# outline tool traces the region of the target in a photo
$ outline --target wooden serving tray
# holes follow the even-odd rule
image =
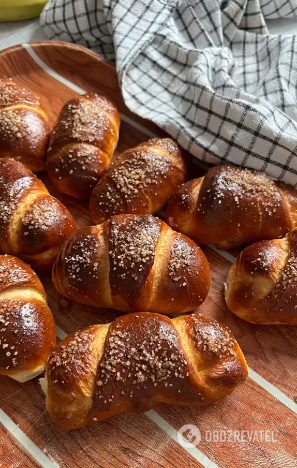
[[[22,384],[0,375],[0,467],[11,468],[29,468],[42,466],[48,468],[141,467],[260,468],[297,468],[296,415],[297,411],[296,368],[297,328],[286,326],[258,326],[249,324],[230,313],[226,307],[223,294],[224,282],[231,263],[235,257],[231,254],[218,251],[207,246],[204,250],[210,263],[212,274],[211,292],[204,304],[199,308],[199,312],[219,320],[231,329],[244,352],[250,369],[250,379],[223,401],[212,406],[200,408],[188,408],[166,405],[161,405],[154,410],[144,414],[124,414],[98,424],[68,434],[61,431],[53,424],[46,413],[44,397],[38,379]],[[121,96],[114,67],[93,53],[78,46],[56,42],[44,42],[20,45],[0,52],[0,75],[14,78],[39,94],[53,124],[63,104],[70,98],[91,91],[106,95],[116,104],[122,115],[121,134],[117,152],[121,152],[153,136],[165,136],[163,132],[151,123],[143,120],[131,113],[126,107]],[[48,301],[56,320],[58,337],[63,338],[68,334],[95,323],[107,323],[119,315],[116,311],[91,308],[77,304],[62,297],[53,288],[49,274],[42,273],[40,276],[48,295]],[[52,194],[59,198],[71,211],[79,226],[92,225],[87,204],[59,194],[53,189],[46,175],[42,174],[42,178]],[[186,447],[180,442],[177,431],[185,424],[193,424],[201,430],[201,442],[195,447]],[[230,441],[216,441],[216,433],[206,431],[222,431],[228,435],[232,431],[248,431],[252,441],[234,441],[234,433]],[[255,431],[259,437],[260,431],[269,431],[276,442],[255,440]],[[196,177],[206,172],[197,165],[191,176]]]

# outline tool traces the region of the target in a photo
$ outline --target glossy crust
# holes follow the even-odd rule
[[[183,316],[172,320],[164,316],[151,313],[137,313],[120,317],[110,324],[93,326],[69,336],[51,353],[47,366],[47,381],[45,387],[47,394],[47,409],[51,417],[60,428],[66,431],[79,428],[127,411],[138,412],[145,412],[159,403],[165,403],[192,406],[201,406],[216,402],[229,394],[246,379],[248,373],[245,359],[239,346],[229,329],[200,315]]]
[[[226,165],[220,165],[210,169],[204,177],[193,180],[181,186],[176,195],[169,200],[166,212],[166,222],[174,229],[187,235],[199,244],[215,244],[222,249],[229,249],[244,243],[250,243],[262,240],[281,238],[291,229],[297,226],[297,193],[292,187],[277,184],[262,173]]]
[[[196,309],[205,299],[210,288],[210,272],[207,260],[200,248],[192,241],[186,237],[173,231],[162,221],[150,215],[117,215],[100,225],[81,229],[66,242],[60,252],[53,268],[53,281],[56,288],[60,293],[78,302],[98,307],[113,308],[126,312],[145,311],[161,312],[167,314],[185,312]]]
[[[166,204],[170,196],[174,194],[180,185],[185,182],[187,169],[185,159],[177,144],[172,139],[153,139],[139,145],[135,148],[126,151],[115,159],[106,171],[92,192],[90,203],[91,216],[94,222],[101,223],[108,219],[113,215],[129,213],[134,214],[154,214]]]
[[[263,241],[247,247],[239,256],[229,271],[226,287],[226,302],[229,309],[239,317],[249,322],[261,324],[288,324],[297,325],[297,229],[290,232],[282,239]]]
[[[4,255],[0,257],[0,374],[9,376],[21,382],[28,380],[43,372],[47,359],[55,344],[55,328],[53,316],[46,302],[46,295],[42,285],[37,276],[31,268],[18,258]]]
[[[94,94],[90,94],[68,101],[64,106],[57,121],[51,136],[49,150],[47,156],[47,170],[50,178],[58,191],[80,199],[89,199],[92,191],[104,170],[109,164],[110,160],[117,145],[119,135],[120,117],[117,109],[113,103],[105,97]]]
[[[58,200],[51,196],[44,185],[32,172],[19,162],[12,159],[0,159],[0,249],[2,253],[12,254],[22,258],[35,268],[47,269],[51,268],[56,257],[65,240],[76,230],[75,225],[72,217],[68,210]]]
[[[28,89],[9,79],[0,79],[0,158],[13,158],[22,162],[30,169],[34,172],[45,171],[45,162],[44,160],[49,138],[49,128],[48,119],[38,97]]]

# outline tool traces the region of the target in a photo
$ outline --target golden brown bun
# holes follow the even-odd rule
[[[141,144],[135,148],[126,151],[115,159],[110,166],[104,173],[92,193],[90,201],[91,216],[94,222],[101,223],[108,219],[113,215],[130,213],[135,214],[154,214],[164,206],[170,197],[186,179],[186,161],[179,147],[172,139],[153,139]]]
[[[34,172],[45,171],[45,162],[44,160],[49,138],[49,128],[48,119],[38,97],[28,89],[21,86],[10,79],[0,79],[0,158],[13,158],[22,162],[30,169]]]
[[[226,302],[229,309],[239,317],[249,322],[261,324],[288,324],[297,325],[297,228],[289,233],[282,239],[264,241],[248,246],[239,256],[229,271],[226,287]]]
[[[68,210],[58,200],[51,196],[42,182],[28,169],[21,163],[12,159],[0,159],[0,249],[2,253],[11,254],[21,257],[32,266],[36,268],[46,269],[51,268],[58,253],[65,240],[76,230],[75,225],[72,217]]]
[[[46,295],[42,285],[37,276],[31,268],[18,258],[4,255],[0,257],[0,374],[7,375],[21,382],[28,380],[43,372],[48,357],[55,344],[55,328],[53,316],[46,302]]]
[[[109,164],[110,160],[117,145],[119,135],[120,117],[117,109],[113,103],[105,97],[94,94],[90,94],[68,101],[64,106],[57,121],[51,136],[50,145],[47,155],[47,168],[48,174],[57,190],[79,199],[89,199],[92,191],[101,176],[102,172]]]
[[[248,373],[245,359],[239,346],[229,329],[200,315],[188,315],[171,320],[167,317],[151,313],[137,313],[119,317],[110,324],[93,326],[69,336],[57,346],[50,356],[47,365],[46,402],[48,412],[56,424],[65,431],[76,429],[127,411],[138,412],[145,412],[159,403],[164,403],[191,406],[198,406],[210,404],[222,399],[229,394],[246,379]]]
[[[291,187],[277,184],[263,174],[258,172],[226,165],[220,165],[210,169],[204,177],[193,180],[181,186],[176,195],[169,200],[166,212],[166,222],[174,229],[187,235],[199,244],[215,244],[222,249],[229,249],[244,243],[252,243],[260,240],[280,238],[297,224],[297,192]]]
[[[200,248],[188,238],[175,232],[160,220],[150,215],[116,215],[101,225],[83,228],[73,235],[63,246],[53,268],[53,281],[56,288],[60,293],[78,302],[99,307],[118,309],[125,312],[146,311],[160,312],[167,314],[185,312],[196,309],[205,299],[210,288],[210,272],[207,260]]]

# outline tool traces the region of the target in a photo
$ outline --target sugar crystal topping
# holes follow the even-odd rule
[[[148,141],[150,142],[146,142],[142,145],[149,146],[156,146],[166,151],[171,154],[175,154],[180,151],[179,150],[178,146],[172,139],[168,138],[154,138],[150,140]]]
[[[39,105],[39,100],[36,95],[32,93],[29,89],[22,87],[10,80],[0,80],[0,108],[11,106],[19,103],[23,103],[27,105]]]
[[[189,272],[193,273],[190,269],[193,259],[197,260],[196,259],[196,249],[188,244],[184,239],[181,234],[178,234],[172,245],[170,259],[168,267],[169,272],[169,276],[173,281],[178,283],[179,287],[183,287],[187,286],[187,277]],[[199,270],[195,273],[199,276]]]
[[[87,99],[80,99],[68,102],[65,106],[62,111],[61,117],[56,127],[54,129],[53,134],[54,138],[58,131],[66,130],[70,137],[79,141],[92,143],[102,141],[107,137],[107,131],[110,135],[114,135],[114,129],[106,113],[104,113],[99,105]]]
[[[140,314],[131,316],[129,323],[121,323],[121,319],[117,319],[111,326],[108,341],[101,361],[98,367],[96,379],[96,393],[95,398],[99,406],[112,403],[117,399],[125,398],[142,397],[145,389],[157,387],[163,390],[174,386],[175,390],[180,392],[185,386],[184,379],[189,377],[188,364],[180,343],[178,335],[173,325],[158,318],[149,318]]]
[[[149,195],[151,190],[155,192],[154,196],[157,196],[161,187],[161,183],[168,177],[173,166],[171,162],[164,156],[153,152],[153,150],[145,150],[139,149],[133,151],[133,157],[130,157],[123,161],[115,161],[106,174],[111,183],[111,187],[105,187],[106,181],[102,180],[102,189],[97,191],[98,203],[99,206],[104,206],[112,203],[113,209],[117,208],[122,200],[131,205],[131,211],[133,211],[133,203],[136,198],[138,202],[146,203],[146,199],[141,198],[142,193]]]
[[[243,201],[247,201],[253,205],[255,203],[259,203],[264,211],[270,216],[275,213],[278,206],[281,203],[282,197],[274,182],[269,177],[262,173],[250,170],[231,167],[227,166],[228,167],[221,167],[221,169],[215,177],[212,190],[208,189],[204,198],[207,199],[211,191],[213,199],[218,201],[220,205],[225,196],[232,197],[238,208],[241,206]]]
[[[87,285],[91,279],[98,279],[98,263],[96,260],[100,253],[99,251],[100,245],[94,233],[86,233],[84,230],[82,233],[78,233],[70,248],[66,253],[64,259],[65,267],[69,281],[69,287],[80,293],[82,285]]]
[[[7,370],[12,369],[18,365],[23,363],[28,358],[32,358],[32,351],[34,354],[34,347],[38,347],[40,341],[42,341],[44,334],[44,326],[40,317],[36,312],[36,305],[33,303],[25,303],[21,300],[13,299],[15,300],[2,300],[0,303],[0,360]]]
[[[34,277],[35,275],[34,271],[30,274],[23,268],[18,264],[18,260],[13,260],[15,259],[11,257],[7,257],[4,255],[2,255],[0,265],[0,291],[4,285],[7,286],[19,285],[22,283],[27,283],[33,275]]]
[[[275,286],[271,292],[266,298],[269,304],[271,298],[274,311],[278,310],[282,312],[284,307],[288,312],[294,310],[295,305],[296,301],[297,279],[297,251],[296,246],[294,240],[296,239],[291,239],[291,243],[289,244],[289,248],[286,260],[282,270],[280,272],[279,278]],[[277,303],[274,302],[277,300]]]
[[[6,224],[10,222],[19,201],[30,189],[34,185],[35,181],[34,175],[28,174],[27,169],[24,168],[24,173],[14,174],[15,166],[15,161],[11,160],[5,160],[0,163],[0,229]]]
[[[67,383],[71,380],[75,380],[76,376],[81,378],[91,370],[92,352],[90,348],[90,345],[94,337],[94,331],[91,329],[83,332],[76,332],[69,341],[63,342],[52,352],[48,360],[49,366],[49,375],[54,374],[54,383],[58,383],[63,384]]]
[[[22,139],[26,137],[30,134],[30,129],[28,124],[26,120],[19,110],[13,110],[5,110],[0,112],[0,129],[2,137],[0,138],[6,140],[11,139],[19,141],[21,143]]]
[[[154,261],[155,251],[156,244],[158,240],[160,232],[160,226],[161,222],[149,215],[147,216],[135,216],[127,217],[122,221],[116,217],[111,219],[110,226],[110,233],[109,242],[110,248],[109,252],[111,272],[111,279],[118,279],[122,280],[124,288],[125,282],[132,279],[138,282],[145,279]],[[117,285],[111,283],[112,287]]]
[[[189,328],[188,332],[194,341],[195,342],[195,346],[203,352],[206,352],[221,358],[224,356],[229,355],[235,356],[236,354],[234,347],[236,343],[235,339],[231,336],[229,329],[222,327],[218,322],[212,321],[209,323],[204,323],[199,320],[199,318],[192,314],[191,319],[193,327]]]
[[[22,221],[24,228],[25,233],[38,229],[46,231],[54,226],[56,228],[58,223],[62,221],[61,215],[61,211],[59,206],[51,197],[46,197],[46,198],[39,200],[28,209],[23,216]]]

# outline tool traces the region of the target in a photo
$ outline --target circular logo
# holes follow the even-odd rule
[[[180,445],[181,445],[185,448],[191,448],[195,447],[200,443],[201,439],[201,433],[198,427],[194,425],[190,424],[186,424],[181,427],[178,431],[177,435],[177,439]]]

